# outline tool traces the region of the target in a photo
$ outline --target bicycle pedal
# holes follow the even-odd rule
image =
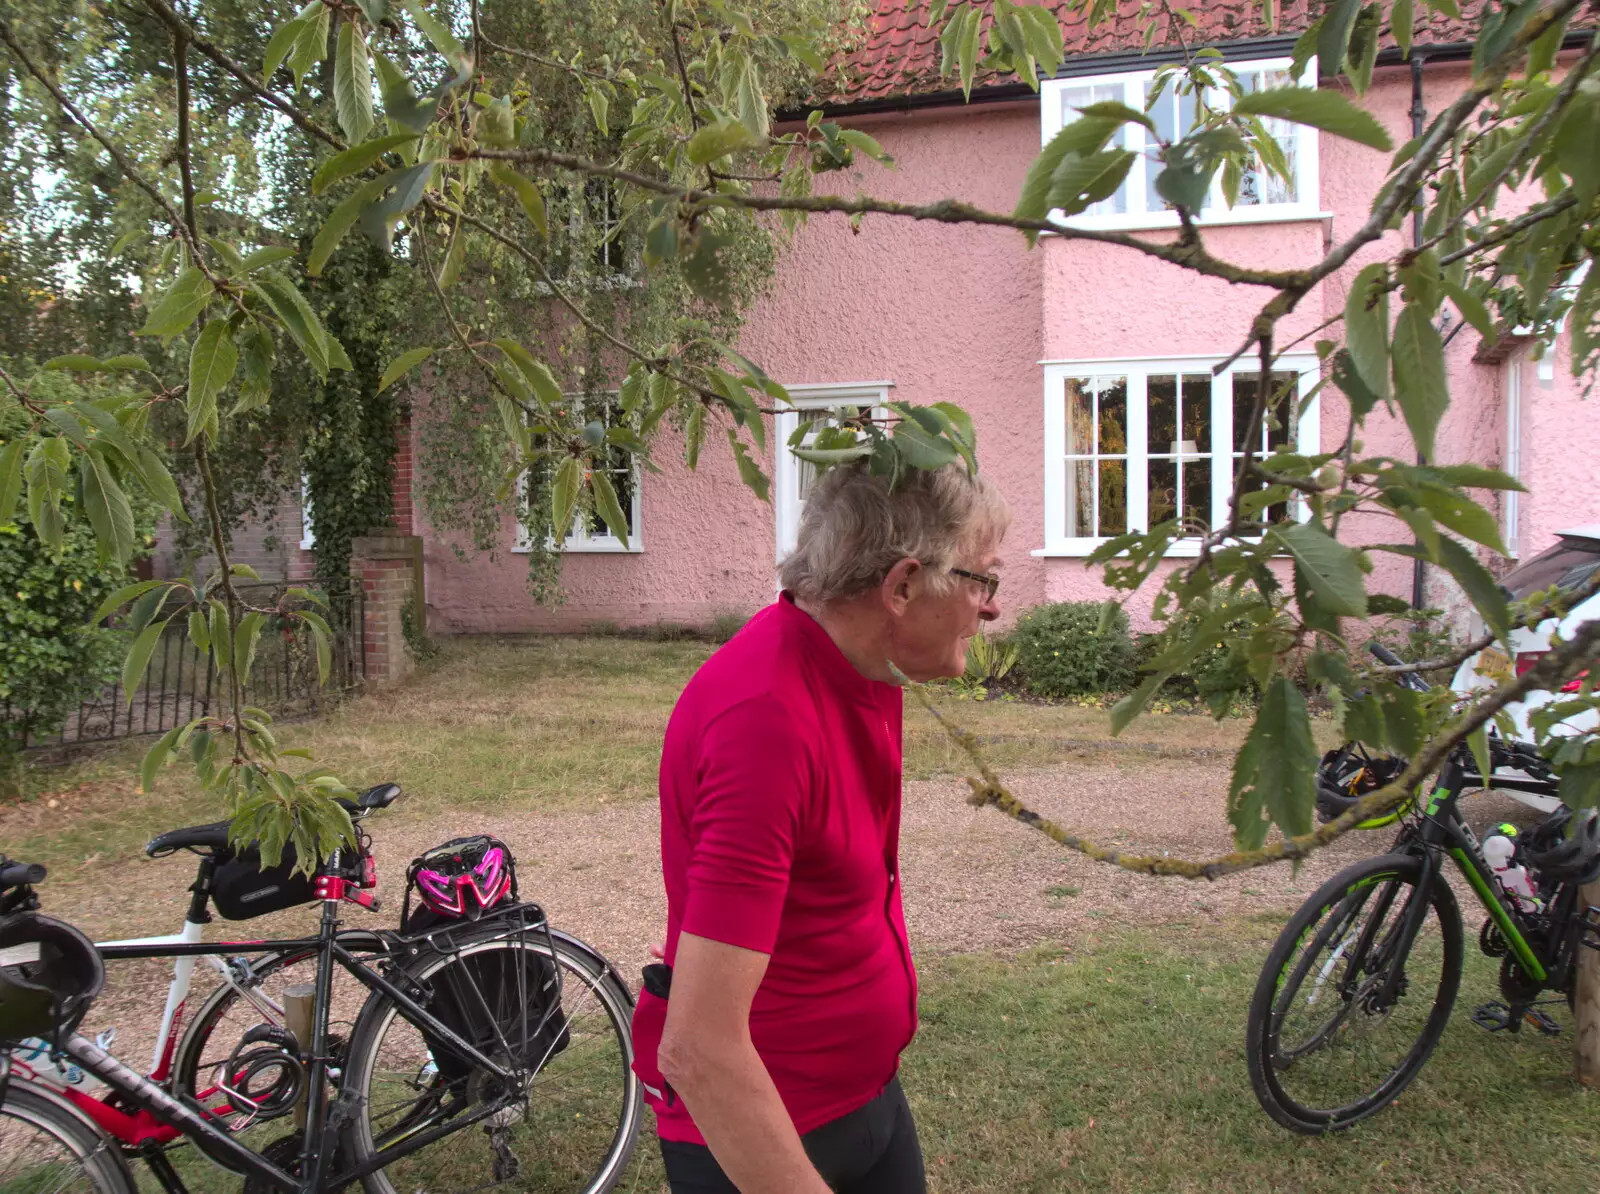
[[[1510,1008],[1498,1001],[1491,1001],[1473,1010],[1470,1018],[1473,1023],[1488,1032],[1510,1031],[1514,1033],[1520,1029],[1521,1020],[1512,1017]]]
[[[1547,1014],[1535,1008],[1527,1008],[1524,1013],[1524,1019],[1546,1036],[1559,1036],[1562,1031],[1560,1024]]]

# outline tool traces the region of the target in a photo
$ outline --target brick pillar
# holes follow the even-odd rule
[[[425,596],[423,588],[422,543],[418,536],[378,533],[351,540],[351,583],[362,592],[362,637],[364,676],[368,685],[379,688],[398,682],[411,672],[415,662],[405,644],[402,626],[402,612],[409,602],[419,631],[425,631]]]

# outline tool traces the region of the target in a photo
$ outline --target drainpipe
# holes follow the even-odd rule
[[[1420,138],[1423,134],[1427,112],[1423,99],[1423,54],[1414,48],[1410,59],[1412,94],[1412,104],[1410,110],[1413,138]],[[1421,557],[1414,559],[1412,585],[1411,606],[1415,611],[1424,608],[1426,565]],[[1421,245],[1424,235],[1424,216],[1419,204],[1413,214],[1412,229],[1413,247]],[[1419,450],[1416,463],[1423,465],[1428,462]]]

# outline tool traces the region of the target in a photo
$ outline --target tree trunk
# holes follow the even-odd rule
[[[1579,946],[1576,1002],[1575,1077],[1586,1086],[1600,1089],[1600,951]],[[1583,887],[1580,897],[1580,908],[1600,904],[1600,881]]]

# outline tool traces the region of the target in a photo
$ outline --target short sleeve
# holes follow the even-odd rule
[[[812,786],[814,752],[788,710],[771,697],[740,702],[717,717],[703,729],[696,759],[696,794],[690,821],[686,903],[681,930],[718,942],[770,954],[776,942],[800,828]]]

